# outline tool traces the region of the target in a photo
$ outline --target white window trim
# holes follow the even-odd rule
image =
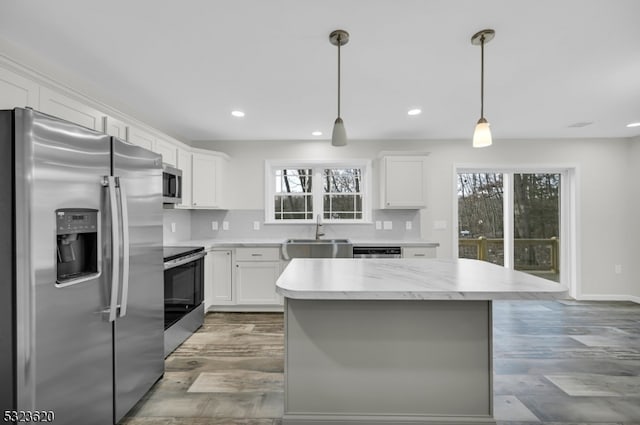
[[[275,193],[275,183],[272,170],[280,168],[313,168],[313,181],[323,181],[319,168],[360,168],[362,172],[361,183],[361,191],[363,198],[363,219],[341,220],[321,219],[322,223],[337,224],[370,224],[372,220],[372,161],[367,159],[311,160],[265,160],[265,224],[304,224],[315,223],[318,214],[322,215],[322,185],[314,183],[312,187],[312,193],[314,212],[314,219],[298,219],[276,220],[275,217],[273,198]]]
[[[513,235],[513,216],[511,195],[509,191],[512,184],[511,179],[511,173],[561,173],[561,191],[560,206],[561,210],[560,225],[561,250],[560,255],[560,283],[568,287],[570,295],[575,298],[579,298],[581,294],[580,279],[580,243],[578,230],[580,219],[578,206],[579,202],[579,166],[575,164],[540,165],[530,164],[512,164],[508,165],[500,164],[453,164],[453,216],[452,221],[454,230],[453,235],[452,251],[453,258],[458,258],[458,246],[459,240],[457,178],[459,173],[504,173],[505,191],[503,216],[508,216],[505,221],[505,244]],[[513,257],[505,258],[505,267],[513,268]],[[505,245],[505,251],[513,254],[513,249]]]

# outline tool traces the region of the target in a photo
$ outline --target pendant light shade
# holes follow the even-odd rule
[[[476,126],[473,137],[473,147],[477,148],[489,146],[492,144],[492,139],[489,122],[484,118],[484,45],[494,38],[495,34],[495,31],[491,29],[485,29],[474,34],[471,39],[472,44],[481,46],[481,115]]]
[[[488,146],[492,144],[492,139],[491,132],[489,127],[489,123],[483,118],[481,118],[476,125],[473,137],[473,147],[479,148]]]
[[[339,117],[335,119],[332,136],[332,146],[346,146],[347,142],[346,130],[342,118]]]
[[[347,143],[347,138],[345,126],[340,114],[341,65],[340,48],[349,41],[349,33],[343,30],[336,30],[331,33],[329,37],[331,44],[332,44],[338,47],[338,86],[337,107],[338,115],[334,123],[334,126],[332,134],[332,146],[345,146]]]

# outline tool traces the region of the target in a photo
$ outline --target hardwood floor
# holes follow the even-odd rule
[[[499,425],[568,424],[609,424],[640,425],[640,304],[619,302],[550,302],[494,302],[494,410]],[[123,421],[120,425],[280,425],[283,408],[283,315],[274,313],[209,313],[202,328],[167,358],[165,375]]]

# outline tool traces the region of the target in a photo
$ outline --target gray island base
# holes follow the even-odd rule
[[[284,425],[357,424],[402,424],[495,425],[492,406],[492,299],[549,299],[566,297],[566,289],[556,283],[475,260],[349,259],[304,259],[292,261],[277,283],[278,292],[285,297],[285,401],[283,421]]]

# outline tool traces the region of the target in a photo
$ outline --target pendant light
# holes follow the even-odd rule
[[[337,95],[338,103],[338,115],[335,121],[332,136],[332,146],[345,146],[347,143],[347,138],[343,120],[340,115],[340,99],[341,77],[340,79],[341,63],[340,48],[349,41],[349,32],[342,30],[336,30],[331,33],[329,37],[331,44],[332,44],[338,47],[338,97]]]
[[[484,45],[493,39],[495,35],[495,31],[492,29],[485,29],[474,34],[471,39],[472,45],[481,45],[481,116],[475,128],[473,139],[473,147],[477,148],[489,146],[492,144],[492,138],[489,123],[484,116],[484,66]]]

